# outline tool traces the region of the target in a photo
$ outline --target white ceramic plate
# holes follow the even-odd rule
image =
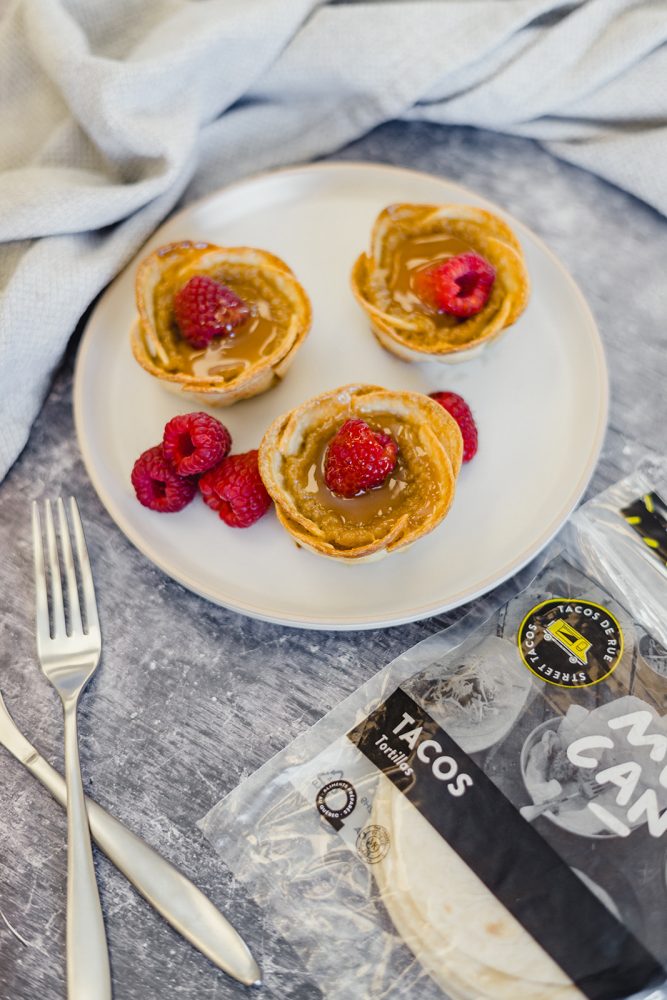
[[[234,450],[254,449],[273,418],[313,395],[349,382],[371,382],[392,389],[459,391],[470,403],[480,430],[478,456],[462,470],[452,511],[438,529],[406,551],[372,564],[345,566],[298,549],[271,512],[249,530],[230,529],[197,499],[179,514],[159,515],[138,505],[129,480],[132,464],[142,450],[160,441],[164,424],[173,414],[199,408],[163,390],[132,358],[128,333],[135,313],[133,282],[137,260],[103,294],[89,321],[78,356],[74,394],[76,427],[84,462],[102,502],[125,535],[165,573],[207,599],[252,616],[284,624],[309,628],[356,629],[394,625],[427,617],[469,601],[509,577],[543,548],[569,515],[587,485],[601,448],[607,413],[607,376],[602,346],[592,315],[573,281],[547,248],[519,222],[507,216],[523,244],[532,281],[532,300],[516,326],[479,358],[456,366],[404,363],[378,347],[349,288],[349,272],[358,253],[367,247],[373,219],[384,206],[397,201],[470,203],[506,213],[468,190],[434,176],[379,165],[331,163],[276,172],[238,183],[186,208],[160,228],[136,260],[163,243],[188,238],[222,244],[258,246],[280,255],[293,269],[313,301],[314,325],[283,383],[264,395],[216,412],[233,434]]]

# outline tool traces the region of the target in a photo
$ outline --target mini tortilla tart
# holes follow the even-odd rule
[[[438,404],[421,393],[391,391],[372,385],[348,385],[315,397],[277,419],[268,429],[259,448],[259,470],[266,487],[275,502],[278,519],[299,545],[316,553],[345,562],[369,561],[402,549],[434,529],[443,520],[451,506],[462,459],[462,437],[455,420]],[[375,430],[392,435],[399,447],[396,467],[382,487],[348,499],[334,496],[323,483],[323,466],[327,445],[346,420],[360,417]]]
[[[283,377],[311,327],[311,307],[307,295],[288,266],[277,257],[263,250],[245,247],[226,248],[204,243],[183,242],[166,245],[151,253],[138,268],[135,285],[138,316],[131,333],[131,346],[137,362],[167,389],[211,406],[226,406],[266,391]],[[174,314],[173,297],[193,276],[205,275],[217,281],[240,297],[250,307],[250,317],[229,336],[215,337],[205,349],[194,348],[180,333]]]
[[[415,361],[433,360],[449,363],[466,360],[477,354],[517,320],[528,304],[529,280],[521,245],[508,224],[491,213],[472,206],[395,204],[384,209],[377,218],[372,231],[370,253],[361,253],[354,266],[351,278],[353,293],[369,318],[372,331],[382,346],[404,360]],[[428,307],[409,291],[405,270],[416,263],[422,265],[438,260],[440,252],[448,256],[471,252],[487,261],[495,269],[495,278],[488,301],[479,312],[465,319],[449,316]],[[419,260],[419,247],[424,251],[424,260]]]

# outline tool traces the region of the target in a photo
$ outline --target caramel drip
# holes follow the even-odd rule
[[[266,303],[259,303],[256,307],[256,312],[243,324],[224,337],[215,337],[205,349],[194,349],[186,361],[185,370],[198,377],[240,374],[248,368],[271,352],[279,330],[271,319],[262,315],[260,311]]]
[[[438,326],[453,326],[461,322],[458,318],[447,314],[435,311],[417,296],[413,287],[413,277],[420,270],[436,263],[464,253],[477,253],[470,245],[457,238],[439,234],[405,238],[396,248],[392,271],[389,277],[389,287],[395,302],[407,313],[417,312],[429,314]]]
[[[378,517],[390,517],[395,515],[402,499],[402,495],[408,484],[407,470],[400,453],[401,438],[406,432],[405,426],[399,423],[386,420],[372,421],[374,429],[391,435],[400,447],[395,468],[382,485],[353,498],[343,498],[333,493],[326,485],[324,478],[324,468],[328,444],[333,434],[319,448],[316,459],[309,467],[304,492],[315,499],[325,508],[335,511],[343,523],[366,524]]]
[[[282,328],[275,318],[269,301],[256,298],[257,292],[251,285],[244,282],[225,280],[225,276],[213,272],[209,275],[224,284],[238,295],[250,307],[250,315],[244,323],[225,335],[214,337],[205,348],[194,348],[180,333],[173,315],[173,291],[160,288],[156,289],[156,312],[162,310],[161,314],[173,330],[172,347],[174,369],[198,378],[221,377],[228,379],[236,377],[272,353]]]

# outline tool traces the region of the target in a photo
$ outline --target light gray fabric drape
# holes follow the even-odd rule
[[[403,118],[472,125],[535,138],[559,156],[603,176],[663,211],[667,211],[666,4],[663,0],[591,0],[565,4],[547,0],[406,0],[323,4],[305,0],[18,0],[7,7],[0,29],[0,479],[20,452],[68,339],[85,307],[136,251],[181,196],[197,197],[237,177],[335,150],[385,120]]]

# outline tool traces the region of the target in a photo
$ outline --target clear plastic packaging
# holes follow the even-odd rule
[[[621,512],[635,500],[664,488],[644,469],[580,509],[566,537],[566,549],[551,548],[538,570],[527,569],[493,599],[482,600],[462,621],[402,654],[214,807],[199,824],[224,859],[302,957],[305,969],[326,998],[537,1000],[667,998],[667,681],[661,644],[667,611],[661,561]]]
[[[568,546],[588,572],[596,577],[619,600],[627,600],[654,640],[663,648],[662,673],[667,678],[667,553],[667,458],[645,458],[638,466],[635,472],[610,487],[575,512],[565,530]],[[653,510],[646,511],[646,502]]]

